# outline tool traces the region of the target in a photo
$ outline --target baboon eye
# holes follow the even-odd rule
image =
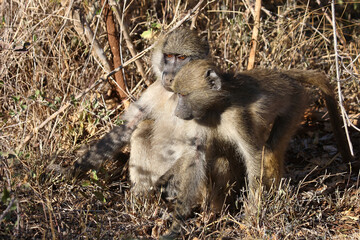
[[[176,57],[179,58],[177,59],[183,60],[187,57],[183,55],[180,55]]]
[[[173,58],[175,56],[172,54],[165,54],[165,57],[168,58]]]

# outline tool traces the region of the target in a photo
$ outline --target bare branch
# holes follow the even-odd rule
[[[23,141],[16,149],[16,151],[18,151],[22,149],[22,148],[34,135],[36,133],[48,123],[56,117],[61,113],[65,111],[69,106],[71,106],[74,101],[77,101],[97,86],[105,81],[114,74],[121,69],[126,66],[143,56],[143,55],[153,47],[153,45],[152,45],[138,54],[138,55],[133,58],[130,59],[121,66],[118,67],[109,73],[107,74],[105,78],[101,78],[95,82],[89,87],[79,94],[75,96],[74,100],[70,101],[69,101],[63,105],[60,109],[55,112],[39,125],[34,128],[32,133],[31,133],[25,137]]]
[[[116,4],[115,0],[110,0],[109,3],[109,4],[115,15],[117,21],[120,26],[122,32],[127,46],[133,58],[134,57],[138,54],[137,53],[133,44],[130,37],[127,25],[124,22],[122,18],[122,15]],[[149,86],[151,84],[149,80],[147,79],[146,78],[145,72],[143,66],[139,60],[135,60],[135,63],[140,74],[144,80],[147,86],[148,85]]]
[[[247,68],[249,70],[254,68],[255,56],[256,55],[257,41],[260,24],[260,16],[261,4],[261,0],[256,0],[255,7],[255,13],[254,26],[252,34],[252,38],[251,43],[252,41],[252,46],[250,52],[249,60]]]
[[[348,142],[349,148],[352,156],[354,156],[353,150],[353,146],[349,135],[347,122],[346,119],[346,113],[345,109],[343,105],[343,99],[341,90],[340,77],[339,67],[338,58],[339,58],[337,46],[337,36],[336,32],[337,32],[336,26],[335,11],[335,5],[334,0],[332,0],[331,4],[332,12],[332,21],[334,41],[335,65],[336,63],[336,76],[338,91],[339,104],[341,109],[342,117],[344,125],[346,135]]]
[[[108,40],[110,48],[113,58],[113,67],[117,67],[122,65],[122,61],[120,55],[120,49],[119,45],[120,41],[115,25],[114,21],[113,12],[108,4],[106,0],[102,0],[101,2],[104,7],[103,15],[106,23],[106,28]],[[116,71],[115,78],[116,84],[115,84],[111,82],[121,100],[124,101],[127,97],[127,93],[125,90],[127,89],[125,83],[123,73],[122,71],[118,71],[117,73]]]
[[[15,201],[15,199],[16,198],[12,197],[7,207],[0,216],[0,223],[4,217],[5,217],[8,212],[10,212],[11,208]]]
[[[196,16],[196,14],[192,16],[192,14],[198,10],[203,2],[204,2],[204,0],[200,0],[195,6],[195,7],[188,12],[183,19],[182,19],[173,26],[168,32],[171,32],[178,28],[181,24],[188,20],[194,18],[192,17]]]
[[[104,67],[106,72],[110,72],[112,68],[111,65],[106,56],[103,49],[100,44],[95,37],[88,23],[83,16],[80,9],[74,9],[71,14],[74,21],[74,25],[75,29],[79,35],[80,36],[86,36],[86,37],[88,41],[93,43],[93,51],[100,61]]]

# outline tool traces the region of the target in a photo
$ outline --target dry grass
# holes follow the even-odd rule
[[[0,180],[2,200],[0,204],[0,238],[25,239],[109,239],[156,238],[169,226],[171,209],[156,196],[146,199],[134,199],[130,194],[124,155],[118,163],[108,161],[101,171],[80,182],[71,182],[58,175],[46,173],[46,167],[53,163],[69,166],[76,160],[76,152],[82,145],[99,138],[110,129],[112,124],[119,124],[123,107],[115,97],[109,84],[103,84],[87,94],[77,102],[73,98],[105,74],[99,62],[91,53],[91,45],[76,33],[68,12],[69,1],[17,0],[1,1],[0,49]],[[287,155],[287,176],[293,180],[284,182],[282,190],[273,198],[264,197],[261,210],[255,218],[245,219],[241,196],[239,200],[239,213],[234,215],[225,214],[215,215],[208,209],[200,210],[185,224],[184,239],[234,238],[285,239],[360,239],[360,202],[359,175],[346,173],[347,169],[334,154],[334,145],[328,123],[315,117],[324,112],[322,100],[313,103],[310,115],[292,142]],[[319,69],[325,70],[331,78],[335,77],[332,28],[322,9],[314,3],[307,6],[307,1],[263,1],[267,14],[263,10],[259,36],[256,67]],[[201,10],[195,21],[196,26],[201,34],[208,37],[214,59],[223,69],[231,71],[246,69],[250,49],[251,31],[254,20],[242,1],[230,0],[225,3],[211,2]],[[338,25],[341,29],[339,46],[341,61],[342,83],[346,109],[355,124],[359,124],[359,101],[360,40],[359,35],[359,3],[346,4],[337,7]],[[136,0],[128,2],[125,15],[133,43],[139,52],[149,46],[153,40],[143,39],[139,35],[152,28],[156,34],[155,22],[165,29],[170,28],[186,14],[185,6],[169,2]],[[108,55],[107,39],[104,22],[98,15],[101,9],[90,1],[86,1],[79,5],[84,10],[93,30],[97,29],[96,35]],[[136,99],[145,87],[135,65],[131,63],[124,72],[130,90]],[[20,149],[26,137],[69,100],[72,105],[43,127]],[[352,129],[351,136],[359,160],[360,133]],[[149,80],[153,78],[149,68],[149,54],[141,59]],[[123,62],[131,58],[125,44],[122,47]],[[31,43],[27,51],[14,51],[14,47],[21,50],[25,42]],[[268,2],[280,3],[276,7]]]

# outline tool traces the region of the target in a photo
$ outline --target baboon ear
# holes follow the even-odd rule
[[[220,90],[222,86],[221,79],[216,72],[212,69],[208,69],[206,73],[206,78],[211,88],[211,89],[216,90]]]

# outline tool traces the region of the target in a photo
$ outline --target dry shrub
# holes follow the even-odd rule
[[[91,172],[89,179],[79,182],[72,182],[59,175],[46,172],[46,167],[53,163],[66,167],[76,160],[76,152],[81,146],[99,138],[115,124],[120,124],[123,106],[108,83],[101,84],[76,102],[74,98],[102,76],[104,72],[97,58],[92,53],[91,43],[77,33],[69,14],[69,8],[80,7],[110,60],[104,21],[99,16],[102,7],[95,1],[74,2],[68,1],[19,0],[15,1],[0,1],[1,11],[0,34],[0,100],[0,171],[2,195],[0,222],[0,238],[121,239],[134,237],[155,238],[165,231],[171,220],[167,205],[156,196],[136,200],[130,193],[126,167],[126,154],[120,158],[119,163],[107,162],[99,173]],[[245,220],[243,213],[242,197],[239,201],[239,214],[232,215],[225,213],[216,216],[208,209],[197,211],[193,217],[186,222],[184,231],[186,239],[231,238],[287,238],[294,239],[331,238],[359,238],[360,201],[357,176],[343,173],[346,169],[336,157],[332,157],[334,144],[324,122],[314,124],[306,124],[292,142],[288,155],[289,163],[287,167],[288,176],[292,178],[274,197],[264,197],[261,210],[255,219]],[[258,42],[256,67],[318,69],[325,70],[332,79],[335,75],[332,27],[325,14],[330,14],[328,6],[321,7],[313,2],[309,6],[306,1],[263,1],[264,5]],[[210,1],[203,7],[193,23],[202,36],[208,37],[215,62],[226,71],[238,71],[246,68],[249,55],[253,22],[251,12],[242,1],[231,0],[227,1]],[[196,3],[190,0],[188,5],[169,1],[152,1],[136,0],[127,2],[124,16],[134,45],[138,52],[150,46],[162,28],[167,30],[183,18]],[[359,117],[359,44],[359,4],[350,2],[337,5],[340,57],[345,107],[355,122]],[[131,63],[124,71],[129,90],[129,99],[136,99],[146,87],[135,65]],[[71,102],[71,106],[42,127],[35,129],[67,102]],[[149,66],[149,53],[140,59],[149,80],[153,79]],[[360,145],[359,132],[350,131],[355,148]],[[124,62],[131,58],[126,45],[122,43],[122,57]],[[313,104],[313,109],[324,109],[321,101]],[[150,32],[154,36],[149,39],[142,38],[141,34]],[[34,133],[29,142],[23,142],[30,133]],[[121,0],[118,8],[123,9]]]

